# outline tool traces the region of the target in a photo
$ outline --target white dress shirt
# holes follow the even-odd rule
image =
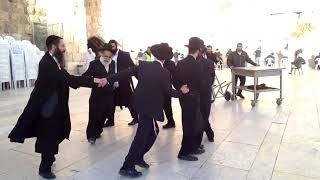
[[[115,62],[115,73],[119,72],[118,71],[117,66],[118,61],[117,63],[118,60],[119,48],[116,53],[113,57],[113,61]],[[119,82],[115,82],[114,85],[115,88],[118,88],[119,86]]]
[[[58,59],[49,52],[49,53],[52,57],[56,63],[59,69],[61,70],[61,67],[59,62]]]

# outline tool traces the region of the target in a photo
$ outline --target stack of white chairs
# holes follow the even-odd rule
[[[8,83],[11,88],[12,79],[11,76],[10,56],[10,44],[0,36],[0,89],[1,91],[4,84],[2,83]]]
[[[10,48],[11,66],[12,78],[13,82],[13,86],[14,88],[18,88],[18,82],[23,81],[24,87],[26,87],[25,72],[26,72],[25,65],[24,54],[21,41],[15,41],[11,43]]]
[[[317,58],[315,61],[317,62],[316,65],[315,69],[318,70],[320,70],[320,58]]]
[[[31,87],[32,85],[32,80],[36,80],[38,72],[38,65],[39,61],[37,53],[37,49],[35,47],[30,41],[24,40],[22,42],[22,48],[24,53],[25,67],[26,72],[25,73],[26,85],[27,87]]]

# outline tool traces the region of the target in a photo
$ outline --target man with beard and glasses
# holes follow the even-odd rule
[[[51,172],[51,166],[55,160],[55,156],[58,152],[59,144],[65,139],[69,139],[69,137],[71,126],[68,103],[69,97],[69,87],[75,88],[82,87],[101,87],[106,85],[105,81],[91,77],[79,76],[71,76],[64,68],[63,56],[66,49],[65,44],[62,38],[57,36],[52,35],[47,38],[46,43],[48,50],[39,63],[39,70],[37,80],[27,105],[19,118],[17,123],[9,135],[10,142],[23,143],[26,138],[36,137],[35,150],[37,153],[41,153],[41,161],[39,169],[39,175],[46,179],[55,179],[55,175]]]
[[[116,106],[120,106],[122,109],[122,106],[128,107],[129,110],[133,119],[128,125],[132,126],[138,123],[138,115],[133,107],[133,92],[134,86],[131,77],[126,78],[128,79],[124,79],[114,83],[114,107],[111,114],[108,118],[108,120],[105,124],[104,127],[109,127],[114,126],[114,117]],[[118,49],[118,45],[117,41],[113,40],[109,40],[109,44],[111,44],[114,56],[113,55],[113,60],[115,63],[115,73],[123,71],[135,66],[131,58],[129,53]]]

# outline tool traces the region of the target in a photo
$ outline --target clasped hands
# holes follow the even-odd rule
[[[98,79],[100,78],[94,78],[94,83],[98,84],[98,87],[105,87],[108,83],[109,85],[109,83],[106,78]]]
[[[105,78],[100,79],[98,78],[94,78],[94,83],[98,84],[98,87],[104,87],[108,84],[109,84],[108,80]],[[185,94],[189,93],[189,89],[187,85],[183,85],[182,87],[181,85],[180,91],[184,94]]]

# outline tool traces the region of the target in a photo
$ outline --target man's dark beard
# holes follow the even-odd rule
[[[118,49],[113,50],[112,48],[112,53],[115,54],[117,53]]]
[[[61,63],[62,65],[63,57],[64,53],[59,49],[57,48],[54,55],[57,59],[60,65]]]

